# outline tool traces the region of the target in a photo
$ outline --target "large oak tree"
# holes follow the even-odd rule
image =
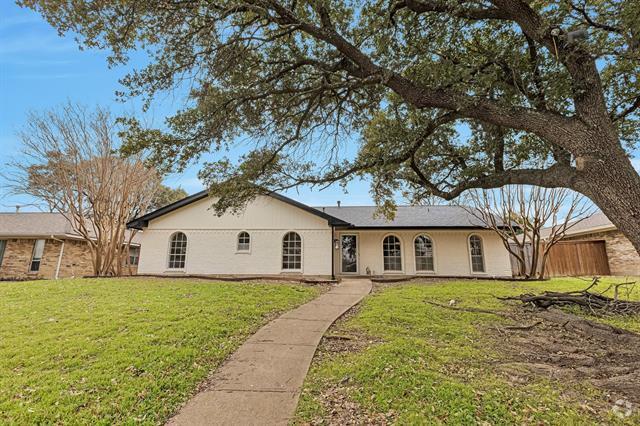
[[[252,141],[240,163],[232,163],[224,157],[206,165],[201,175],[221,198],[217,210],[238,209],[259,191],[287,188],[303,183],[321,185],[369,175],[376,201],[385,206],[398,190],[416,200],[433,195],[451,200],[470,188],[491,188],[513,183],[570,188],[591,198],[640,251],[640,177],[628,159],[639,130],[640,84],[640,2],[620,0],[353,0],[168,0],[68,1],[23,0],[19,3],[37,10],[60,32],[74,31],[83,47],[110,49],[112,63],[125,63],[132,49],[147,49],[151,64],[123,79],[125,96],[145,96],[150,102],[160,91],[189,86],[188,105],[167,121],[167,132],[144,129],[130,120],[128,150],[150,149],[157,162],[178,169],[208,150],[218,150],[244,139]],[[348,144],[359,143],[357,155],[346,155]]]

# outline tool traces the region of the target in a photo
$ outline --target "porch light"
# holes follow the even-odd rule
[[[334,249],[337,250],[340,248],[339,240],[338,239],[334,239],[333,241],[334,245]]]

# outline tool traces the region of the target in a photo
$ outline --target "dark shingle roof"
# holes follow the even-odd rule
[[[18,213],[8,212],[0,212],[0,237],[11,238],[27,238],[48,237],[53,236],[57,238],[81,238],[73,229],[68,220],[60,213],[34,212],[22,212]],[[131,241],[135,244],[139,242],[139,238],[136,234]]]
[[[62,214],[58,213],[31,212],[15,213],[3,213],[0,213],[0,236],[18,236],[27,237],[48,236],[52,235],[57,236],[64,236],[74,233],[69,222]]]
[[[583,234],[593,232],[615,230],[616,228],[614,224],[608,219],[604,213],[598,212],[585,219],[574,224],[570,223],[569,227],[565,233],[566,236],[572,235]],[[541,230],[541,235],[544,239],[549,236],[552,229],[550,226]]]
[[[327,220],[329,225],[340,227],[375,228],[484,228],[483,223],[462,207],[456,206],[398,206],[394,220],[388,221],[384,218],[374,218],[376,206],[311,207],[287,197],[271,192],[269,196]],[[208,197],[208,192],[204,190],[137,218],[127,224],[129,228],[142,229],[148,226],[149,221]]]
[[[389,221],[383,217],[374,217],[376,206],[344,206],[316,207],[321,211],[345,221],[359,228],[476,228],[485,227],[482,222],[462,207],[456,206],[441,205],[437,206],[398,206],[393,220]]]

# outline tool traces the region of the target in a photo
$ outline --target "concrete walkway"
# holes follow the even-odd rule
[[[323,335],[332,323],[370,292],[372,284],[369,279],[346,279],[331,290],[310,302],[284,314],[266,325],[244,343],[214,374],[211,387],[195,395],[168,424],[173,425],[286,425],[295,411],[303,382],[317,347]]]

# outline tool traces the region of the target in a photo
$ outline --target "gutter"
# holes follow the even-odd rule
[[[58,280],[59,276],[59,273],[65,245],[65,241],[61,239],[56,238],[54,235],[51,235],[50,238],[56,241],[62,242],[61,243],[61,247],[58,258],[55,274],[54,279]]]

